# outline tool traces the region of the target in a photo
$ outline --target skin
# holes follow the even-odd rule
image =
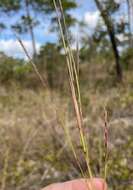
[[[104,180],[102,179],[96,178],[94,178],[90,180],[84,179],[80,179],[66,182],[62,183],[54,184],[48,186],[42,189],[43,190],[107,190],[107,186]]]

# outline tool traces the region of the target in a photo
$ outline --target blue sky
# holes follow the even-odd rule
[[[97,21],[99,17],[99,14],[97,10],[93,0],[76,0],[76,1],[78,4],[78,8],[74,10],[71,10],[71,14],[76,18],[79,20],[83,20],[84,21],[88,24],[88,27],[91,31],[96,25]],[[7,30],[0,33],[0,51],[3,51],[10,56],[18,57],[21,58],[25,58],[25,56],[20,46],[15,38],[15,37],[11,31],[12,30]],[[57,40],[57,36],[56,33],[51,33],[50,30],[50,26],[51,26],[50,22],[50,18],[48,16],[44,18],[42,24],[36,28],[34,32],[35,32],[36,42],[37,48],[39,51],[40,46],[46,43],[47,42],[54,42]],[[32,49],[30,37],[29,35],[23,35],[21,37],[29,53],[32,54]],[[3,21],[8,24],[8,23],[12,24],[15,21],[19,20],[19,14],[17,17],[11,16],[13,17],[9,17],[5,15],[4,17],[1,17],[0,21]],[[73,30],[74,33],[77,32],[76,26]]]
[[[73,16],[79,19],[83,19],[85,13],[89,11],[90,12],[92,12],[96,10],[95,3],[94,5],[93,0],[76,0],[77,4],[78,4],[78,8],[74,10],[71,11],[72,15],[75,15]],[[48,40],[54,40],[50,38],[54,36],[50,35],[48,37],[46,28],[49,27],[49,20],[47,16],[45,20],[44,19],[45,25],[44,29],[42,26],[37,28],[36,31],[36,35],[38,39],[40,42],[44,40],[44,42]],[[1,16],[0,21],[4,21],[5,24],[9,23],[11,24],[18,20],[20,18],[19,14],[17,18],[12,15],[12,17],[7,17],[9,16],[4,15],[4,17],[2,17]],[[1,33],[0,38],[9,39],[13,38],[12,32],[10,31],[3,31],[5,32]],[[42,33],[39,32],[41,31]],[[26,35],[25,37],[27,37]]]

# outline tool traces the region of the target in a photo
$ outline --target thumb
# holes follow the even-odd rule
[[[70,181],[63,183],[54,184],[44,188],[44,189],[41,190],[107,190],[107,186],[104,180],[102,179],[96,178],[92,178],[94,179],[79,179]]]
[[[106,183],[103,179],[99,178],[95,178],[88,180],[88,185],[90,182],[90,190],[107,190],[107,184]],[[89,187],[88,188],[89,190]]]

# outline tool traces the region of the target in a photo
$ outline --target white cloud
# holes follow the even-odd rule
[[[98,20],[100,16],[100,15],[99,11],[94,11],[96,12],[86,12],[84,16],[85,23],[92,29],[94,29],[96,27]]]
[[[0,51],[4,52],[6,55],[11,56],[17,58],[22,58],[27,59],[27,58],[20,44],[17,40],[11,39],[8,40],[0,39]],[[23,40],[23,43],[30,56],[32,55],[32,45],[31,41],[25,40]],[[42,44],[36,43],[36,47],[38,51],[39,50],[41,45]]]
[[[126,36],[123,34],[118,34],[117,37],[120,42],[123,42],[128,40],[128,36]]]
[[[122,1],[120,0],[115,0],[116,3],[120,3]]]

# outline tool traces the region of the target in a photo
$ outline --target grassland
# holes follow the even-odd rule
[[[76,123],[73,112],[71,100],[69,98],[68,94],[62,93],[56,90],[50,91],[40,88],[37,89],[23,88],[19,85],[15,84],[7,87],[3,86],[0,87],[0,155],[0,166],[1,170],[0,177],[1,190],[13,190],[11,189],[22,190],[36,190],[52,182],[61,181],[81,176],[81,174],[69,147],[63,128],[63,125],[68,127],[71,133],[72,140],[76,146],[76,150],[81,164],[84,171],[86,171],[86,168],[84,160],[80,153],[81,149],[76,129],[74,127]],[[133,93],[131,76],[129,72],[125,74],[125,84],[116,86],[110,83],[110,87],[106,86],[106,82],[97,75],[94,83],[92,69],[90,72],[90,82],[82,88],[82,99],[84,118],[84,123],[87,136],[92,168],[93,172],[96,176],[101,176],[102,172],[103,160],[103,142],[104,134],[103,127],[104,123],[103,118],[103,105],[107,105],[109,116],[108,126],[109,130],[109,147],[108,176],[108,182],[110,185],[110,189],[124,190],[128,190],[132,189],[132,172],[133,168],[132,157],[133,144],[132,140],[133,128]],[[83,83],[87,80],[84,78],[82,82]]]

